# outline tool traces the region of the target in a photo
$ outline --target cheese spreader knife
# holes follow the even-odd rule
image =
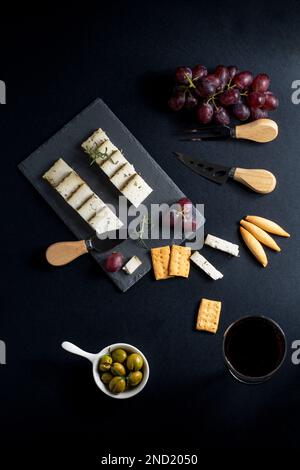
[[[183,153],[174,152],[174,154],[177,158],[180,161],[194,172],[210,180],[219,184],[225,183],[230,178],[231,178],[246,186],[250,189],[258,193],[265,194],[272,192],[276,186],[276,177],[270,172],[263,169],[246,169],[242,168],[228,167],[197,159],[193,157],[181,154]]]
[[[46,253],[46,258],[49,264],[56,266],[62,266],[67,264],[84,254],[88,253],[90,251],[94,250],[99,251],[103,251],[103,240],[99,239],[97,235],[95,235],[90,238],[86,240],[74,241],[62,242],[58,242],[51,245],[47,248]]]

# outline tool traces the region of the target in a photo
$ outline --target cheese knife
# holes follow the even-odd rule
[[[227,167],[222,165],[216,164],[202,160],[199,160],[194,157],[188,156],[177,152],[173,152],[177,159],[194,172],[216,183],[221,184],[225,183],[229,177],[246,186],[250,189],[258,193],[267,194],[273,191],[276,186],[276,177],[270,172],[263,169],[248,169],[232,167]]]
[[[49,264],[56,266],[62,266],[67,264],[86,253],[90,251],[95,250],[99,252],[103,250],[103,240],[99,239],[97,235],[95,235],[90,238],[86,240],[74,241],[62,242],[58,242],[51,245],[47,248],[46,253],[46,258]]]

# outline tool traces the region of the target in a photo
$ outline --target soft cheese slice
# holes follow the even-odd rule
[[[95,194],[93,194],[77,211],[85,221],[89,221],[92,217],[94,217],[96,213],[102,209],[105,205],[105,203]]]
[[[89,152],[93,150],[106,140],[108,140],[108,137],[104,131],[100,128],[99,128],[85,141],[82,143],[81,147],[87,152]]]
[[[59,192],[64,199],[68,199],[79,187],[81,185],[84,183],[83,181],[76,172],[73,171],[61,181],[55,189]]]
[[[92,226],[99,235],[113,230],[117,230],[123,226],[123,224],[119,218],[109,209],[110,208],[106,206],[100,210],[88,223]]]
[[[196,251],[191,255],[190,260],[191,260],[202,270],[209,276],[213,279],[216,280],[223,278],[223,274],[220,272],[207,260],[197,251]]]
[[[126,184],[132,176],[136,174],[134,167],[130,163],[126,163],[116,172],[110,180],[116,187],[117,189],[121,190]]]
[[[130,203],[137,207],[144,201],[153,190],[144,180],[140,175],[136,174],[136,175],[132,177],[126,186],[121,191],[124,196],[128,199]]]
[[[128,162],[122,153],[118,150],[112,154],[110,158],[106,160],[102,163],[101,168],[108,177],[111,178],[124,164],[128,163]]]
[[[133,256],[124,266],[122,269],[128,274],[130,275],[134,273],[137,269],[138,267],[142,265],[142,263],[140,259],[136,256]]]
[[[52,167],[43,175],[43,178],[47,180],[50,184],[51,186],[55,187],[74,170],[62,159],[60,157],[60,159],[56,161]]]
[[[80,208],[93,194],[93,192],[89,186],[85,183],[83,183],[72,195],[68,200],[68,204],[76,210]]]
[[[239,256],[239,245],[226,241],[222,239],[209,234],[208,234],[206,238],[204,243],[209,246],[216,249],[220,250],[234,256]]]

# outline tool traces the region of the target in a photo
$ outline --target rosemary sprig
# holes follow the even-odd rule
[[[143,236],[144,236],[146,228],[146,226],[151,225],[151,223],[150,218],[145,215],[144,215],[142,220],[140,224],[140,230],[136,231],[136,232],[138,235],[138,242],[144,246],[144,248],[148,250],[149,248],[149,247],[144,240]],[[148,226],[147,229],[148,231]]]
[[[107,148],[105,148],[105,152],[100,151],[100,149],[96,147],[96,148],[88,150],[87,152],[91,160],[90,165],[91,166],[93,165],[95,161],[99,159],[101,160],[105,160],[110,157],[109,156],[107,152]]]

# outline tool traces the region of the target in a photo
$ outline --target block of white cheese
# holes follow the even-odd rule
[[[235,256],[239,256],[239,245],[235,244],[209,234],[208,234],[206,238],[204,243],[207,245],[211,247],[230,254],[231,255]]]
[[[110,180],[116,187],[117,189],[121,190],[126,184],[132,176],[136,174],[134,167],[130,163],[126,163],[116,172]]]
[[[95,149],[97,147],[103,142],[108,139],[108,138],[105,132],[100,128],[94,132],[87,140],[82,143],[82,148],[88,153]]]
[[[207,260],[197,251],[194,251],[190,258],[191,262],[192,261],[202,270],[209,276],[213,279],[216,280],[223,278],[223,274],[220,272]]]
[[[83,183],[71,196],[68,200],[68,204],[76,210],[80,208],[93,194],[93,192],[89,186],[85,183]]]
[[[106,175],[110,178],[124,165],[128,162],[122,153],[118,150],[111,155],[111,157],[106,160],[101,164],[101,168]]]
[[[140,259],[136,256],[133,256],[124,266],[122,269],[128,274],[130,275],[134,273],[139,266],[143,264],[142,263]]]
[[[100,145],[95,149],[95,154],[99,153],[99,157],[95,160],[97,164],[101,166],[103,162],[109,158],[112,154],[118,150],[110,140],[106,140]]]
[[[51,186],[55,187],[67,176],[72,172],[72,168],[62,159],[60,157],[60,159],[56,161],[54,165],[43,175],[44,180],[45,179],[49,182]]]
[[[121,191],[124,196],[128,199],[130,203],[137,207],[144,201],[153,190],[144,180],[140,175],[136,174],[136,175],[132,177],[128,183]]]
[[[64,199],[68,199],[79,187],[79,186],[83,184],[83,181],[76,172],[73,171],[67,176],[57,185],[55,189],[59,192]]]
[[[91,219],[89,221],[90,226],[94,228],[94,229],[98,234],[102,234],[113,230],[117,230],[123,226],[123,224],[119,218],[111,211],[109,207],[105,206]]]
[[[98,211],[102,209],[105,205],[105,203],[95,194],[93,194],[77,211],[85,221],[89,221],[91,218],[95,216]]]

